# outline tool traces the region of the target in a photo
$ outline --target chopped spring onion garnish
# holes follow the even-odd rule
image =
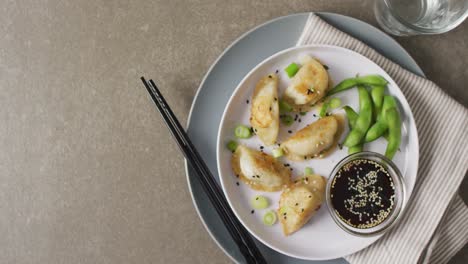
[[[232,140],[228,142],[227,145],[226,145],[229,150],[233,152],[236,150],[238,145],[236,141]]]
[[[321,117],[325,117],[327,113],[327,111],[330,105],[330,102],[326,101],[328,102],[324,102],[322,105],[319,115]]]
[[[291,78],[298,72],[299,68],[300,68],[298,64],[294,63],[292,63],[289,65],[284,69],[287,74],[289,78]]]
[[[278,158],[284,155],[283,150],[280,148],[276,148],[278,149],[273,149],[272,154],[274,158]]]
[[[308,113],[306,112],[300,112],[301,117],[302,116],[304,116]]]
[[[238,138],[247,139],[245,138],[250,138],[252,136],[250,128],[244,125],[238,125],[235,129],[235,136]]]
[[[288,104],[288,103],[283,100],[280,100],[279,102],[279,106],[280,112],[291,112],[293,110],[292,106]]]
[[[308,167],[306,167],[305,170],[305,175],[311,175],[315,172],[314,171],[312,168]]]
[[[251,204],[254,209],[258,209],[258,210],[267,208],[269,206],[269,202],[267,198],[263,196],[259,195],[256,196],[252,198],[254,199],[251,200]]]
[[[282,115],[280,119],[281,119],[282,123],[286,125],[286,126],[290,126],[294,121],[293,117],[289,115]]]
[[[341,101],[339,98],[332,98],[329,103],[330,103],[330,107],[334,109],[340,107],[342,102]]]
[[[266,225],[271,226],[275,224],[277,220],[277,216],[275,212],[271,210],[266,212],[263,217],[263,223]]]

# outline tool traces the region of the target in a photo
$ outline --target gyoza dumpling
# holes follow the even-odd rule
[[[256,133],[262,142],[266,145],[271,145],[275,143],[278,135],[279,127],[279,109],[277,96],[278,84],[278,78],[275,74],[271,74],[262,78],[257,84],[255,88],[252,100],[250,123]]]
[[[280,197],[278,213],[284,234],[287,236],[298,230],[307,223],[320,207],[323,201],[326,183],[326,179],[319,175],[308,175],[284,190]]]
[[[245,146],[239,145],[233,155],[231,160],[231,164],[234,172],[240,179],[243,182],[250,186],[252,189],[272,192],[281,190],[282,188],[290,183],[290,178],[291,174],[290,170],[281,163],[271,156],[265,153],[251,149]]]
[[[281,146],[287,158],[294,161],[298,161],[305,160],[316,157],[323,153],[325,151],[335,146],[340,136],[341,132],[340,125],[337,118],[334,115],[322,118],[300,130],[281,144]]]
[[[325,96],[329,83],[329,77],[327,71],[320,62],[309,56],[305,56],[303,59],[303,65],[292,79],[290,84],[284,92],[283,99],[293,107],[294,111],[306,111],[310,109],[312,105],[313,105]]]

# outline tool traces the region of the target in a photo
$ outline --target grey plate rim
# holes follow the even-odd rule
[[[256,26],[245,32],[227,46],[211,65],[202,79],[192,102],[187,120],[187,130],[191,124],[192,114],[195,106],[199,98],[199,95],[208,77],[221,60],[230,49],[246,37],[257,30],[267,25],[276,21],[294,16],[301,16],[308,15],[312,13],[327,16],[343,19],[347,19],[362,23],[368,27],[373,29],[388,41],[400,48],[399,52],[401,52],[414,68],[416,74],[425,77],[424,73],[417,63],[405,49],[395,40],[374,26],[358,19],[344,15],[328,12],[302,12],[278,17],[267,21]],[[194,206],[198,216],[202,223],[205,229],[216,244],[233,262],[237,263],[237,260],[222,246],[217,237],[215,237],[206,222],[196,202],[190,181],[189,166],[187,160],[184,158],[184,165],[187,183],[192,202]]]

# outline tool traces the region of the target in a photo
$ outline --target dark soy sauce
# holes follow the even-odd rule
[[[386,169],[380,164],[372,160],[364,159],[357,159],[347,163],[341,167],[333,181],[331,187],[331,201],[337,216],[346,223],[354,228],[365,229],[374,227],[382,223],[391,213],[394,207],[395,195],[395,188],[393,180]]]

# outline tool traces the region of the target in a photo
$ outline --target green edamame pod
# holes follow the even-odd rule
[[[383,86],[387,84],[388,82],[386,79],[379,75],[367,75],[365,76],[357,77],[355,78],[358,84],[363,84],[374,85]]]
[[[385,86],[388,82],[386,79],[379,75],[367,75],[365,76],[357,77],[353,78],[349,78],[342,81],[337,85],[333,88],[327,92],[327,95],[330,95],[347,90],[359,84],[368,85]]]
[[[389,134],[387,147],[386,149],[385,156],[389,158],[390,159],[392,159],[399,148],[401,141],[401,121],[400,116],[397,109],[396,108],[392,108],[386,111],[386,118],[389,130]]]
[[[362,143],[355,146],[348,148],[348,154],[354,154],[352,153],[362,152],[363,148],[363,144]]]
[[[358,114],[349,106],[344,106],[343,109],[345,110],[348,121],[348,123],[351,130],[354,126],[358,117]]]
[[[388,109],[393,108],[397,108],[397,104],[395,99],[393,96],[389,95],[385,95],[383,101],[382,109],[381,113],[378,117],[378,121],[383,120],[385,120],[385,116]]]
[[[388,142],[389,136],[388,130],[387,132],[383,134],[383,136]]]
[[[358,115],[350,106],[346,106],[344,107],[343,107],[346,113],[348,119],[348,123],[351,130],[354,126],[358,117]],[[348,154],[352,154],[357,152],[361,152],[363,149],[363,144],[361,143],[357,145],[349,148],[348,149]]]
[[[347,136],[343,144],[348,147],[352,147],[357,145],[362,142],[364,138],[366,133],[370,126],[372,121],[372,102],[369,94],[367,90],[363,86],[358,86],[359,97],[360,107],[360,112],[356,122],[355,126]]]
[[[381,136],[387,131],[388,127],[386,123],[382,121],[381,122],[377,122],[373,125],[371,127],[367,132],[365,137],[364,140],[365,143],[371,142],[377,139]]]
[[[364,140],[366,143],[371,142],[377,139],[383,135],[388,129],[388,125],[386,120],[387,110],[398,107],[396,101],[394,97],[389,95],[385,95],[383,99],[382,109],[377,121],[367,132]]]
[[[335,94],[339,92],[347,90],[357,85],[358,84],[356,80],[356,78],[349,78],[344,80],[339,83],[333,88],[327,92],[327,95],[330,95]]]
[[[371,96],[373,102],[374,108],[374,117],[376,121],[378,116],[381,112],[383,103],[385,87],[383,86],[378,86],[372,85]]]

